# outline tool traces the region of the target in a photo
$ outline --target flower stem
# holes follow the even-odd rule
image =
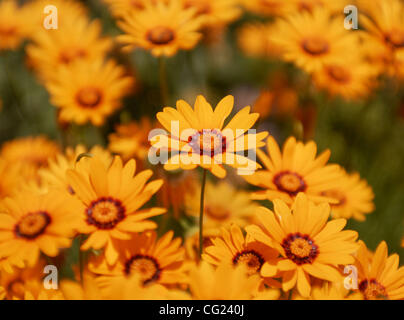
[[[168,86],[167,81],[166,62],[164,58],[165,57],[159,57],[159,74],[160,88],[160,92],[161,102],[163,106],[167,106],[168,102]]]
[[[199,228],[199,257],[201,260],[201,258],[203,251],[203,225],[204,205],[204,196],[206,183],[207,169],[203,169],[203,175],[201,187],[200,205],[200,209]]]

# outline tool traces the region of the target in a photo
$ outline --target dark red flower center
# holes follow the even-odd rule
[[[135,273],[139,275],[144,284],[156,281],[160,278],[161,270],[158,262],[155,258],[145,255],[141,254],[137,254],[132,257],[126,261],[124,271],[126,275],[130,275]]]
[[[110,197],[101,197],[91,203],[89,207],[86,209],[87,219],[87,223],[95,226],[100,229],[112,229],[121,221],[125,218],[125,208],[122,204],[120,200],[114,199]]]
[[[47,212],[42,211],[35,212],[29,213],[22,217],[18,223],[15,227],[15,232],[18,237],[29,239],[34,239],[45,232],[45,230],[51,222],[51,218]]]
[[[315,259],[319,253],[318,247],[308,235],[303,235],[299,233],[293,233],[295,234],[290,234],[282,241],[282,246],[285,251],[287,258],[291,260],[298,265],[310,263],[311,264]]]

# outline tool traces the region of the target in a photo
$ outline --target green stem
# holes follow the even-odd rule
[[[159,72],[160,90],[161,102],[164,107],[167,106],[168,102],[168,87],[167,80],[166,63],[164,57],[159,57]]]
[[[200,205],[200,209],[199,228],[199,256],[200,260],[203,252],[203,226],[204,206],[204,199],[205,189],[206,183],[207,169],[203,169],[203,175],[201,188]]]

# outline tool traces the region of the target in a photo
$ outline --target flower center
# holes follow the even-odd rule
[[[384,286],[379,283],[374,279],[369,280],[363,280],[359,285],[359,290],[364,294],[364,298],[367,300],[387,299],[388,295],[386,291]]]
[[[400,48],[404,47],[404,32],[402,31],[393,31],[391,32],[385,36],[385,41],[390,44],[394,47],[396,48]]]
[[[125,209],[121,202],[121,201],[114,199],[110,197],[102,197],[97,200],[92,202],[86,210],[87,218],[87,223],[95,226],[100,229],[113,229],[115,226],[117,224],[125,218]]]
[[[7,285],[8,297],[10,299],[16,298],[20,299],[24,299],[25,291],[24,281],[22,279],[18,278],[12,281]]]
[[[242,264],[246,266],[247,268],[247,273],[250,275],[254,274],[260,271],[261,268],[264,262],[264,260],[260,254],[253,250],[246,250],[241,252],[237,253],[233,260],[233,264],[238,265]]]
[[[144,9],[144,5],[142,1],[140,0],[131,0],[130,3],[130,5],[137,9]]]
[[[29,213],[21,218],[18,224],[16,225],[15,230],[17,236],[22,237],[28,239],[33,239],[37,237],[42,234],[50,223],[51,222],[51,218],[47,212],[41,211]]]
[[[99,89],[90,87],[86,88],[84,88],[79,91],[76,96],[77,103],[81,105],[84,108],[93,108],[97,107],[100,103],[102,99],[102,94]]]
[[[148,31],[146,36],[149,41],[156,45],[164,45],[169,43],[173,41],[175,36],[174,32],[169,28],[168,27],[158,26]]]
[[[207,155],[213,157],[217,154],[225,153],[226,149],[226,137],[224,137],[219,130],[213,129],[204,129],[196,133],[189,138],[189,144],[195,152],[201,155]]]
[[[288,171],[284,171],[279,173],[274,176],[273,181],[273,182],[279,190],[287,193],[290,195],[294,196],[301,192],[305,191],[307,186],[305,182],[302,177],[298,174],[293,172]]]
[[[315,37],[311,38],[310,38],[303,41],[302,46],[303,50],[308,53],[312,55],[321,55],[326,53],[329,51],[329,47],[328,42],[323,39]]]
[[[213,219],[223,221],[221,220],[225,220],[230,217],[230,212],[226,208],[219,206],[211,206],[207,205],[205,209],[205,211],[206,215]]]
[[[291,260],[298,265],[312,263],[315,259],[319,253],[318,246],[312,241],[308,235],[302,235],[298,233],[290,234],[283,240],[282,245],[285,251],[287,258]]]
[[[350,77],[350,76],[346,69],[340,66],[329,66],[331,67],[327,67],[326,71],[329,76],[334,80],[341,83],[345,83],[349,81]]]
[[[339,203],[329,204],[333,207],[338,207],[344,205],[346,202],[346,198],[345,194],[344,194],[338,190],[327,190],[329,191],[324,191],[320,194],[326,197],[332,198],[339,201],[337,202]]]
[[[14,26],[0,26],[0,35],[3,37],[10,37],[15,35],[17,31],[17,28]]]
[[[85,50],[81,48],[66,48],[60,52],[59,59],[63,64],[68,64],[75,60],[79,58],[84,58],[87,54]]]
[[[159,265],[157,261],[152,257],[140,254],[137,254],[126,261],[125,265],[125,269],[124,271],[126,275],[129,275],[135,273],[139,274],[141,279],[144,284],[158,280],[160,276],[161,270]]]

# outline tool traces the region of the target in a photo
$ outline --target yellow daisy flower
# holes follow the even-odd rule
[[[69,184],[67,180],[66,172],[70,169],[74,169],[78,160],[82,162],[86,162],[86,157],[78,158],[82,155],[86,155],[89,157],[93,156],[99,158],[108,167],[112,162],[113,158],[110,152],[99,146],[95,146],[88,150],[83,145],[79,145],[75,148],[68,147],[65,152],[65,154],[59,154],[53,159],[49,159],[47,168],[43,168],[39,170],[39,174],[42,184],[47,188],[57,189],[67,191],[72,194],[76,193]]]
[[[199,265],[195,265],[190,272],[189,279],[189,285],[191,293],[193,299],[198,300],[248,300],[257,295],[260,279],[258,275],[248,276],[244,267],[244,266],[235,267],[226,263],[221,265],[215,269],[213,266],[208,263],[203,261]]]
[[[36,32],[33,38],[33,43],[27,46],[27,54],[29,63],[35,70],[38,74],[40,79],[45,82],[59,80],[61,76],[57,69],[62,66],[69,66],[74,62],[83,60],[87,63],[100,59],[104,56],[111,47],[112,43],[111,39],[102,37],[101,34],[102,27],[100,21],[96,20],[89,22],[87,18],[83,17],[71,18],[75,22],[56,30],[43,30]]]
[[[359,46],[359,40],[355,33],[345,29],[344,26],[343,16],[331,17],[329,10],[317,9],[312,12],[314,13],[305,12],[288,15],[285,19],[280,19],[276,22],[273,33],[270,36],[270,40],[282,48],[284,60],[295,63],[299,67],[309,73],[320,70],[326,64],[336,59],[343,57],[354,48]]]
[[[396,50],[404,48],[404,4],[399,0],[390,0],[388,1],[379,1],[370,7],[370,18],[364,15],[361,16],[361,22],[366,29],[374,36],[377,38],[389,48]]]
[[[253,239],[248,234],[245,238],[239,226],[232,225],[229,230],[222,228],[220,237],[211,239],[213,245],[206,247],[206,248],[202,257],[205,261],[217,266],[226,263],[236,265],[245,265],[248,275],[260,274],[261,269],[264,263],[268,261],[271,265],[275,263],[279,254],[277,251]],[[279,282],[270,278],[264,279],[265,283],[273,287],[280,287]]]
[[[95,277],[88,273],[85,273],[83,277],[83,283],[81,284],[77,282],[70,280],[65,279],[60,281],[60,290],[67,301],[68,300],[101,300],[105,299],[101,292],[100,288],[95,279]]]
[[[353,218],[359,221],[365,221],[365,214],[371,213],[375,208],[373,203],[374,195],[372,189],[365,180],[361,180],[358,173],[347,174],[344,170],[342,175],[339,180],[339,183],[332,189],[324,191],[321,194],[330,198],[337,199],[337,203],[330,204],[331,208],[331,214],[333,218],[344,218],[346,219]]]
[[[196,8],[198,16],[203,16],[205,21],[204,22],[204,26],[209,27],[214,27],[219,26],[226,25],[232,22],[238,18],[241,14],[241,10],[238,5],[239,5],[239,0],[218,0],[214,1],[208,0],[182,0],[184,8]]]
[[[8,271],[4,271],[0,273],[0,286],[4,287],[5,291],[4,292],[5,296],[4,296],[7,300],[24,299],[27,284],[34,282],[41,281],[43,276],[45,276],[44,271],[44,267],[46,266],[46,262],[42,257],[33,267],[24,267],[24,265],[20,268],[13,268]]]
[[[89,122],[97,126],[104,124],[105,118],[121,107],[121,101],[124,96],[129,93],[133,83],[133,78],[126,76],[124,68],[115,64],[111,59],[105,62],[99,59],[91,62],[79,61],[71,65],[60,67],[57,73],[58,75],[57,79],[47,82],[46,86],[51,96],[51,101],[56,107],[60,109],[59,119],[65,122],[74,122],[78,124],[83,124]]]
[[[260,208],[256,213],[262,227],[255,225],[246,226],[246,231],[254,239],[278,251],[282,257],[277,263],[271,264],[270,261],[265,262],[261,269],[261,275],[270,278],[282,270],[282,289],[286,292],[297,286],[298,293],[305,297],[309,297],[311,289],[310,276],[316,278],[334,282],[341,281],[342,277],[336,266],[341,265],[353,264],[354,260],[353,255],[359,247],[356,242],[357,232],[349,230],[341,231],[346,224],[346,219],[338,219],[327,222],[330,214],[330,208],[328,204],[324,203],[317,206],[313,202],[309,201],[304,193],[299,193],[291,209],[282,200],[274,200],[274,209],[275,213],[264,207]]]
[[[205,198],[204,213],[204,230],[215,229],[219,229],[222,227],[228,227],[233,223],[242,227],[250,222],[257,206],[251,199],[249,192],[239,190],[227,182],[220,182],[215,185],[213,183],[207,182]],[[190,215],[197,217],[199,216],[199,195],[200,188],[196,188],[195,192],[187,192],[185,195],[185,200],[186,212]]]
[[[340,96],[346,99],[353,99],[364,98],[369,95],[376,84],[376,77],[379,72],[378,68],[366,63],[362,60],[357,61],[353,60],[354,61],[337,61],[325,64],[320,70],[314,73],[313,78],[315,84],[318,88],[327,90],[332,96]]]
[[[13,0],[5,0],[0,3],[0,51],[5,50],[13,50],[18,48],[23,41],[29,34],[31,30],[29,24],[27,24],[27,18],[29,18],[24,12],[22,8],[18,6],[17,1]]]
[[[277,57],[281,55],[281,48],[271,41],[270,36],[273,32],[274,27],[273,23],[258,23],[248,23],[243,25],[237,32],[237,41],[239,46],[244,53],[249,56],[256,57],[263,57],[272,58]]]
[[[282,15],[288,12],[290,8],[287,2],[282,0],[241,0],[241,2],[247,10],[259,15]]]
[[[57,11],[57,28],[60,29],[73,24],[77,23],[79,19],[88,19],[88,11],[85,5],[79,1],[73,0],[53,0],[50,2],[47,0],[33,0],[28,2],[24,5],[23,9],[30,18],[28,22],[32,24],[32,31],[30,35],[32,38],[38,35],[39,31],[45,33],[51,31],[51,33],[57,31],[54,29],[50,30],[44,29],[44,21],[46,17],[50,15],[51,12],[47,13],[43,13],[45,8],[50,5],[56,7]]]
[[[23,180],[20,175],[20,164],[13,164],[8,162],[0,158],[0,177],[1,175],[0,184],[0,200],[6,196],[10,196],[15,190],[15,188],[21,184],[21,180]]]
[[[129,241],[120,241],[118,249],[119,251],[117,261],[113,266],[108,263],[106,255],[102,255],[90,261],[89,266],[90,271],[102,276],[99,280],[100,285],[108,291],[108,287],[112,286],[114,282],[119,281],[123,278],[127,279],[134,275],[138,275],[144,286],[153,283],[158,283],[164,285],[180,284],[186,282],[186,278],[182,264],[184,257],[184,250],[181,246],[181,238],[173,238],[174,233],[171,230],[159,239],[155,231],[147,231],[140,234],[134,234]]]
[[[123,21],[118,22],[119,27],[127,34],[118,36],[118,41],[124,44],[126,50],[131,50],[136,47],[140,47],[150,51],[155,56],[172,56],[180,49],[187,50],[192,49],[198,42],[202,35],[197,31],[202,27],[203,18],[195,17],[196,9],[184,9],[180,0],[173,0],[166,4],[160,1],[156,5],[146,4],[144,10],[131,12],[125,15]]]
[[[57,289],[46,289],[44,286],[42,281],[34,281],[36,282],[31,282],[26,285],[24,289],[24,299],[22,300],[64,300],[64,297],[61,291]]]
[[[248,182],[265,190],[253,192],[252,197],[256,200],[269,200],[280,199],[291,205],[298,192],[304,192],[310,200],[317,203],[326,201],[332,203],[336,202],[336,200],[320,194],[322,192],[336,187],[342,174],[339,165],[327,164],[330,155],[330,151],[326,150],[316,158],[317,149],[316,144],[312,141],[305,144],[301,142],[297,142],[294,137],[290,137],[285,143],[282,152],[274,139],[271,135],[267,140],[267,154],[260,150],[256,151],[265,168],[264,170],[258,170],[252,175],[243,177]]]
[[[158,201],[166,208],[172,208],[173,212],[175,218],[179,219],[180,214],[186,205],[185,199],[188,193],[194,194],[197,190],[198,186],[197,179],[197,174],[193,171],[167,172],[160,170],[164,172],[160,174],[163,176],[164,183],[161,190],[157,195]],[[160,168],[156,169],[159,173]]]
[[[154,2],[154,0],[101,0],[108,5],[108,8],[114,17],[120,18],[124,16],[129,12],[133,11],[137,11],[145,9],[145,3],[148,2]]]
[[[125,159],[135,158],[143,161],[147,157],[150,147],[150,143],[148,139],[149,132],[155,127],[154,125],[148,117],[144,117],[138,122],[132,122],[125,124],[121,124],[117,126],[115,132],[109,135],[109,149],[113,152],[121,155]]]
[[[290,6],[291,6],[293,10],[306,11],[307,11],[311,12],[317,8],[325,8],[329,10],[334,13],[343,13],[344,11],[345,6],[351,4],[351,1],[347,0],[335,0],[331,1],[325,0],[291,0],[290,2]]]
[[[35,195],[28,192],[19,194],[3,200],[0,207],[1,211],[0,216],[0,258],[6,257],[11,257],[24,262],[27,262],[28,266],[33,266],[38,260],[40,252],[52,257],[58,255],[60,248],[66,248],[70,246],[77,220],[74,215],[80,208],[80,203],[69,195],[55,191],[42,195]]]
[[[198,165],[210,171],[219,178],[224,178],[227,174],[222,164],[226,164],[238,169],[239,173],[249,174],[259,166],[257,162],[239,153],[249,150],[253,151],[263,145],[263,139],[268,135],[267,131],[256,134],[245,134],[257,121],[259,114],[250,112],[250,107],[248,106],[239,111],[225,127],[224,122],[231,112],[234,104],[234,98],[230,95],[222,99],[214,110],[204,97],[199,95],[195,102],[194,109],[183,100],[177,101],[176,109],[169,107],[164,108],[162,112],[157,113],[157,118],[164,128],[168,130],[170,134],[161,134],[153,136],[150,143],[157,149],[170,150],[173,155],[164,162],[164,169],[169,170],[183,169],[188,170],[195,169]],[[176,131],[175,126],[179,126]]]
[[[75,212],[80,216],[79,233],[89,234],[88,239],[82,244],[81,249],[86,250],[93,248],[97,250],[105,247],[105,255],[107,263],[112,265],[117,261],[119,249],[116,240],[130,239],[130,233],[157,228],[157,224],[147,219],[165,212],[165,209],[157,208],[140,209],[158,190],[162,184],[162,180],[157,180],[147,183],[152,174],[152,170],[146,170],[135,175],[136,165],[134,160],[130,160],[123,166],[121,158],[117,155],[110,166],[105,165],[98,156],[91,158],[84,168],[82,161],[77,163],[76,169],[67,171],[68,182],[81,202],[81,207]]]
[[[49,159],[54,159],[59,152],[59,146],[54,142],[48,139],[44,136],[38,136],[36,137],[28,137],[20,138],[6,142],[2,146],[0,150],[0,158],[11,166],[18,166],[14,168],[19,171],[19,175],[27,181],[33,179],[39,179],[38,174],[38,169],[46,167]]]
[[[364,242],[359,241],[360,245],[357,255],[357,260],[355,264],[358,269],[358,287],[365,300],[387,300],[400,300],[404,299],[404,266],[399,267],[399,258],[398,254],[393,254],[388,257],[388,249],[384,240],[378,246],[375,253],[373,254],[368,250]]]
[[[169,289],[164,286],[157,283],[151,283],[145,286],[138,275],[135,274],[130,276],[126,277],[119,278],[110,284],[106,292],[107,296],[106,295],[107,299],[120,300],[189,300],[190,298],[188,293],[179,290],[173,289]]]
[[[342,283],[332,283],[324,281],[322,285],[317,285],[312,287],[311,294],[309,298],[305,298],[297,294],[293,295],[293,300],[323,300],[321,301],[328,300],[362,300],[361,295],[357,293],[353,293],[349,290],[345,289]]]

